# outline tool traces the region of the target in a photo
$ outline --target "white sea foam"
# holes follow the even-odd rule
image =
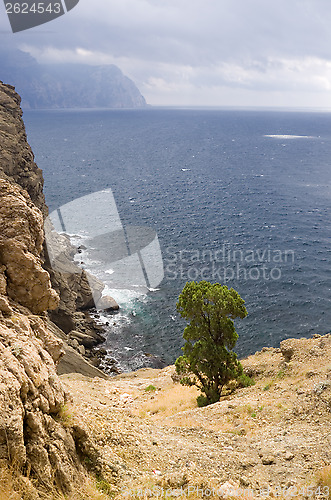
[[[86,268],[92,273],[97,272],[95,268],[95,266],[101,266],[102,262],[97,260],[91,259],[88,256],[88,252],[84,250],[80,253],[75,254],[74,258],[74,262],[82,266],[84,266],[84,270]]]
[[[105,288],[103,291],[103,295],[107,295],[112,296],[121,307],[130,308],[132,305],[132,309],[135,303],[138,298],[140,302],[145,302],[146,297],[145,293],[136,288],[135,290],[131,289],[120,289],[116,288],[116,289],[110,287],[106,284]]]
[[[264,137],[280,139],[313,139],[317,138],[315,136],[299,135],[273,135],[267,134],[269,135],[264,135]]]
[[[83,233],[71,233],[67,231],[63,231],[58,234],[61,234],[69,236],[72,243],[74,244],[76,241],[76,239],[78,243],[81,243],[80,239],[81,240],[85,239],[89,236],[87,234]]]

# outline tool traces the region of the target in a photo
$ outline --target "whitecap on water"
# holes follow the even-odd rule
[[[136,303],[137,299],[141,302],[145,302],[147,299],[146,294],[142,291],[138,289],[137,290],[131,289],[121,289],[117,288],[115,289],[110,287],[106,284],[105,288],[102,295],[108,295],[114,298],[121,308],[130,309],[130,305],[133,308],[134,303]]]
[[[264,135],[264,137],[279,139],[313,139],[317,138],[315,136],[299,135],[279,135],[267,134],[269,135]]]

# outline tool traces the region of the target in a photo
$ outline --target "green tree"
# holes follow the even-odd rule
[[[182,349],[184,354],[177,359],[175,363],[177,373],[182,376],[181,385],[195,385],[203,392],[197,399],[199,407],[219,401],[222,394],[223,387],[232,380],[236,380],[242,376],[243,370],[236,354],[232,351],[238,338],[233,321],[236,317],[243,318],[248,314],[244,305],[244,301],[236,291],[218,283],[212,284],[206,281],[199,282],[187,282],[178,299],[177,309],[181,316],[188,322],[183,335],[186,342]]]

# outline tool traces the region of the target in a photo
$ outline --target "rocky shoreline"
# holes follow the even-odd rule
[[[98,310],[103,310],[114,314],[119,310],[119,306],[112,297],[102,295],[104,284],[85,271],[79,268],[74,261],[74,257],[80,251],[70,243],[70,236],[63,234],[58,234],[49,228],[49,221],[45,223],[47,245],[44,245],[46,258],[44,265],[50,276],[52,286],[57,292],[60,298],[59,306],[54,310],[49,312],[49,318],[67,335],[63,340],[93,366],[98,368],[102,362],[107,366],[108,373],[118,373],[116,366],[112,363],[107,364],[107,351],[99,347],[105,340],[104,334],[105,330],[101,323],[97,321]],[[57,255],[51,266],[48,254],[49,246],[56,247]],[[66,356],[60,362],[59,369],[61,373],[65,372]],[[76,371],[81,369],[78,365]]]

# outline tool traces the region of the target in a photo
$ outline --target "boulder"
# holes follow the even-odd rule
[[[290,361],[294,354],[295,348],[295,343],[294,339],[286,339],[280,343],[280,349],[283,356],[286,362],[288,362]]]
[[[86,348],[91,348],[95,346],[99,343],[97,339],[91,336],[78,331],[72,330],[69,334],[69,339],[73,339],[78,341],[78,343]]]
[[[101,309],[107,311],[115,311],[119,310],[119,306],[115,300],[112,297],[108,296],[103,296],[97,301],[95,305],[97,309]]]

